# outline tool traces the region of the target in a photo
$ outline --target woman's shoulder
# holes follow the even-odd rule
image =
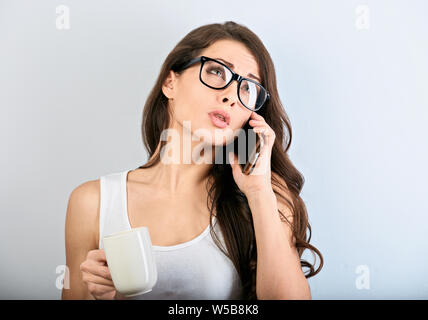
[[[73,189],[70,196],[74,201],[80,204],[91,205],[93,206],[99,200],[100,186],[100,178],[95,180],[91,180],[85,181],[80,184]]]
[[[100,179],[84,181],[73,189],[69,197],[67,212],[67,218],[68,224],[73,230],[78,228],[80,232],[86,232],[86,237],[90,237],[94,241],[94,245],[97,245],[99,208],[100,202]]]
[[[101,187],[101,182],[103,178],[105,182],[110,180],[108,179],[115,179],[111,181],[116,182],[120,178],[125,171],[120,171],[107,174],[101,176],[97,179],[84,181],[73,189],[70,196],[70,199],[88,209],[97,209],[100,203]]]

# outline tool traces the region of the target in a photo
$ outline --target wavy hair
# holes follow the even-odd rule
[[[284,199],[293,217],[292,224],[279,209],[280,220],[289,223],[296,240],[295,244],[300,258],[301,267],[309,268],[305,278],[315,276],[323,267],[323,258],[319,250],[309,243],[312,233],[305,205],[300,195],[304,182],[304,178],[291,162],[287,153],[292,139],[291,124],[278,95],[274,65],[269,53],[260,39],[245,26],[228,20],[224,24],[217,23],[201,26],[188,33],[173,49],[165,59],[156,82],[149,95],[144,106],[141,131],[144,144],[150,156],[148,163],[137,168],[149,168],[160,161],[160,151],[167,142],[161,140],[161,132],[168,128],[171,122],[171,112],[168,106],[168,98],[163,94],[162,85],[171,70],[176,71],[187,62],[200,54],[202,50],[219,40],[235,40],[245,45],[254,56],[260,69],[261,83],[271,95],[264,105],[258,112],[274,131],[276,136],[271,155],[272,184],[275,195]],[[224,254],[231,259],[239,275],[243,290],[243,298],[247,300],[257,300],[256,285],[257,251],[252,215],[246,196],[241,192],[234,181],[230,165],[224,162],[220,164],[213,164],[209,172],[207,206],[212,217],[215,208],[217,220],[222,232],[227,250],[223,250],[210,221],[211,233],[217,245]],[[316,253],[320,259],[320,264],[317,270],[314,269],[316,258],[313,265],[301,258],[305,248]],[[284,197],[278,188],[287,193],[288,197]],[[226,150],[224,145],[223,154]]]

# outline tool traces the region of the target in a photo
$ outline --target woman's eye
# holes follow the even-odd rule
[[[211,69],[211,72],[215,71],[213,72],[218,73],[216,72],[220,73],[220,76],[222,74],[221,70],[217,69]]]

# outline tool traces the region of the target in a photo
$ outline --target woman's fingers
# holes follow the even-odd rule
[[[105,263],[106,262],[106,258],[104,249],[100,249],[96,250],[90,250],[87,255],[87,259],[94,260],[101,263]]]
[[[89,282],[87,286],[90,293],[94,296],[99,299],[101,298],[102,299],[106,298],[111,299],[115,296],[116,292],[116,290],[114,287],[98,284],[91,282]]]
[[[87,260],[80,266],[81,271],[90,273],[103,278],[110,280],[112,280],[110,272],[107,266],[101,265],[97,262],[93,260]]]
[[[82,276],[82,280],[86,282],[90,282],[106,286],[110,286],[114,288],[114,286],[113,281],[99,276],[91,273],[85,272]]]
[[[113,299],[116,293],[116,291],[107,263],[105,253],[103,249],[99,250],[98,249],[94,250],[90,250],[87,255],[86,260],[81,263],[80,267],[82,279],[87,285],[89,292],[97,299]]]
[[[252,119],[260,120],[264,120],[264,118],[260,115],[253,111],[250,116]]]
[[[263,120],[252,119],[249,121],[250,125],[254,125],[263,124],[266,122]]]

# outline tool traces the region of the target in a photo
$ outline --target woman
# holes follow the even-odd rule
[[[274,66],[269,54],[260,39],[246,27],[230,21],[223,24],[211,24],[197,28],[184,37],[166,58],[157,81],[146,102],[143,115],[142,132],[144,143],[150,155],[148,163],[135,169],[105,176],[78,186],[70,195],[66,221],[66,255],[69,271],[70,289],[63,289],[62,299],[123,299],[115,289],[107,266],[101,239],[103,235],[119,230],[147,226],[149,230],[158,268],[158,281],[152,292],[141,295],[138,299],[311,299],[310,289],[306,278],[316,275],[322,268],[323,260],[321,253],[307,239],[306,232],[311,230],[305,206],[299,195],[304,182],[303,177],[290,161],[286,152],[291,144],[291,126],[278,96]],[[228,158],[229,163],[218,163],[217,156],[235,137],[232,132],[249,124],[257,132],[263,134],[264,143],[254,169],[265,174],[243,174],[236,155]],[[306,247],[320,256],[319,268],[300,258]],[[201,137],[206,148],[209,141],[213,152],[201,151],[198,139],[183,142],[188,135]],[[179,133],[179,138],[170,143],[161,139],[167,128]],[[120,204],[120,213],[107,209],[113,200]],[[202,138],[215,135],[219,130],[224,134],[221,140],[207,140]],[[181,160],[173,163],[165,161],[171,155]],[[182,160],[190,150],[192,157],[190,163]],[[206,158],[215,159],[215,164],[198,161]],[[303,274],[302,267],[310,268],[308,274]],[[284,126],[289,134],[286,142]]]

